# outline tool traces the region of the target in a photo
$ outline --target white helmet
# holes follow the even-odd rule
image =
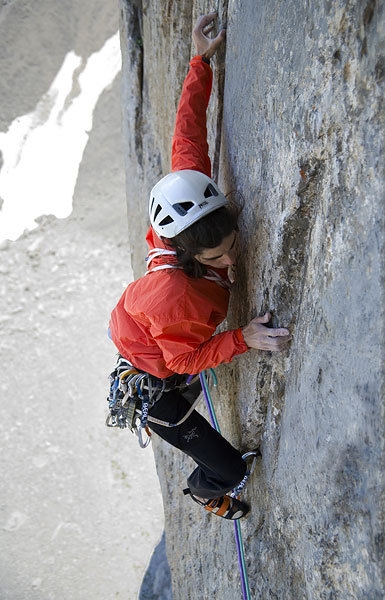
[[[181,170],[169,174],[160,180],[151,190],[149,210],[151,224],[157,234],[171,239],[206,215],[223,206],[227,203],[226,198],[213,180],[201,172],[193,170]]]

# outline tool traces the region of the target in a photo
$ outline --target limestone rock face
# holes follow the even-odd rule
[[[385,18],[383,0],[339,3],[322,0],[318,2],[233,0],[219,3],[219,20],[227,22],[227,47],[213,60],[214,88],[209,110],[209,131],[214,174],[223,190],[244,203],[240,224],[241,255],[228,318],[223,327],[235,327],[270,309],[275,325],[290,327],[293,337],[291,348],[284,356],[252,351],[217,369],[219,387],[214,399],[222,432],[232,443],[244,451],[260,445],[263,456],[244,495],[253,508],[242,527],[252,598],[294,600],[324,598],[379,600],[384,597],[383,463],[384,311],[383,299],[384,157]],[[148,192],[158,179],[169,171],[170,146],[176,107],[191,52],[191,30],[197,15],[211,8],[203,1],[134,2],[121,0],[127,187],[135,276],[144,272]],[[182,496],[181,490],[193,465],[190,460],[158,440],[155,444],[158,471],[165,499],[167,549],[175,599],[241,598],[241,592],[232,525],[211,516]]]

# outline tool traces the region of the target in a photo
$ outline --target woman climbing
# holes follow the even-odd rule
[[[149,212],[151,225],[146,236],[149,250],[146,274],[128,286],[111,314],[110,335],[118,350],[124,368],[148,377],[148,390],[159,390],[156,394],[150,394],[148,426],[162,438],[191,457],[198,465],[188,479],[187,493],[208,511],[227,519],[238,519],[247,513],[248,505],[227,494],[245,477],[246,465],[241,454],[225,439],[195,410],[184,420],[191,407],[186,385],[188,376],[230,361],[235,357],[252,349],[272,351],[280,351],[286,348],[290,339],[289,330],[282,328],[273,329],[265,326],[271,318],[269,313],[254,319],[244,327],[215,334],[216,328],[226,317],[237,252],[237,210],[227,200],[211,177],[211,168],[207,145],[206,111],[211,91],[212,79],[210,59],[225,38],[225,30],[211,38],[216,12],[199,18],[193,31],[193,39],[197,53],[190,62],[190,68],[185,80],[177,113],[172,146],[172,172],[160,180],[151,191]],[[178,426],[166,427],[166,423],[176,424],[183,420]]]

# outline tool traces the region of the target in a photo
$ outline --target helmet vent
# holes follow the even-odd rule
[[[211,184],[209,184],[206,188],[204,192],[204,197],[207,198],[214,196],[218,196],[218,193],[214,186]]]
[[[174,221],[171,216],[166,216],[159,224],[160,227],[164,227],[162,226],[168,225],[174,222]]]
[[[174,210],[181,216],[185,216],[190,209],[194,207],[194,203],[190,201],[187,201],[183,202],[177,203],[173,205]]]
[[[158,204],[155,211],[154,216],[154,220],[156,219],[159,213],[162,209],[162,207]],[[152,209],[152,204],[151,207]]]

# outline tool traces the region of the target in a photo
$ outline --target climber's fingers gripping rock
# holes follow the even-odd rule
[[[268,311],[264,316],[254,318],[242,331],[246,344],[251,348],[269,351],[281,351],[287,348],[291,338],[290,332],[285,328],[270,328],[265,325],[271,319],[271,315]]]
[[[223,28],[215,38],[208,37],[213,30],[215,25],[214,21],[217,16],[217,12],[213,12],[199,17],[193,30],[193,40],[196,48],[197,54],[209,59],[214,55],[218,47],[221,45],[225,38],[226,32]]]

